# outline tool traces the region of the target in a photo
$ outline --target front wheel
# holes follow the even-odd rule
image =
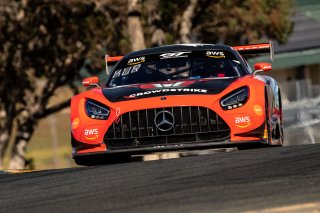
[[[274,130],[272,130],[270,122],[271,122],[270,117],[270,110],[267,98],[266,97],[265,112],[265,133],[263,134],[267,135],[268,139],[267,137],[268,145],[271,146],[282,146],[283,144],[284,138],[282,120],[282,116],[280,113],[278,122]],[[281,105],[280,108],[280,112],[282,113],[281,109]]]
[[[271,145],[271,143],[273,136],[271,129],[270,120],[270,111],[268,101],[268,95],[266,91],[265,96],[265,128],[264,137],[267,136],[267,141],[268,145]]]

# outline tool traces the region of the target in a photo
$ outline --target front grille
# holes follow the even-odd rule
[[[230,130],[227,124],[216,113],[209,109],[204,107],[171,107],[165,108],[149,109],[129,112],[122,115],[111,125],[104,137],[107,145],[110,148],[130,147],[135,146],[161,145],[171,143],[183,143],[207,141],[226,139],[230,134]],[[156,114],[162,111],[169,111],[174,117],[174,123],[173,128],[168,131],[162,131],[157,128],[154,121]]]

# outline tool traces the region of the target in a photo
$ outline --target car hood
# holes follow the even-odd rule
[[[160,96],[178,95],[195,94],[217,94],[221,92],[237,79],[238,77],[232,78],[222,78],[210,79],[188,80],[173,81],[157,82],[144,84],[140,84],[130,85],[108,88],[103,88],[102,91],[103,95],[111,102],[115,102],[145,98]]]

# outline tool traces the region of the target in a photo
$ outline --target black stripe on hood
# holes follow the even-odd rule
[[[114,102],[154,97],[161,96],[177,95],[196,94],[217,94],[221,92],[229,86],[229,85],[239,78],[237,77],[233,78],[225,78],[207,79],[176,81],[157,82],[145,84],[139,84],[122,86],[118,87],[108,88],[103,88],[102,90],[103,94],[110,102]]]

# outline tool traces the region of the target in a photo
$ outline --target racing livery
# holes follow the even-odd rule
[[[203,149],[215,146],[237,146],[241,148],[253,146],[257,144],[266,146],[283,145],[283,132],[281,98],[280,91],[277,83],[272,77],[256,74],[271,71],[271,64],[262,62],[255,64],[253,72],[241,54],[273,52],[271,44],[261,44],[232,47],[225,45],[199,44],[185,45],[171,45],[158,47],[137,51],[122,57],[108,57],[107,62],[115,64],[105,85],[99,85],[97,76],[83,79],[83,85],[92,88],[87,91],[73,97],[71,103],[71,128],[73,156],[77,164],[87,165],[92,164],[98,164],[101,160],[120,155],[141,154],[151,152],[184,149]]]

